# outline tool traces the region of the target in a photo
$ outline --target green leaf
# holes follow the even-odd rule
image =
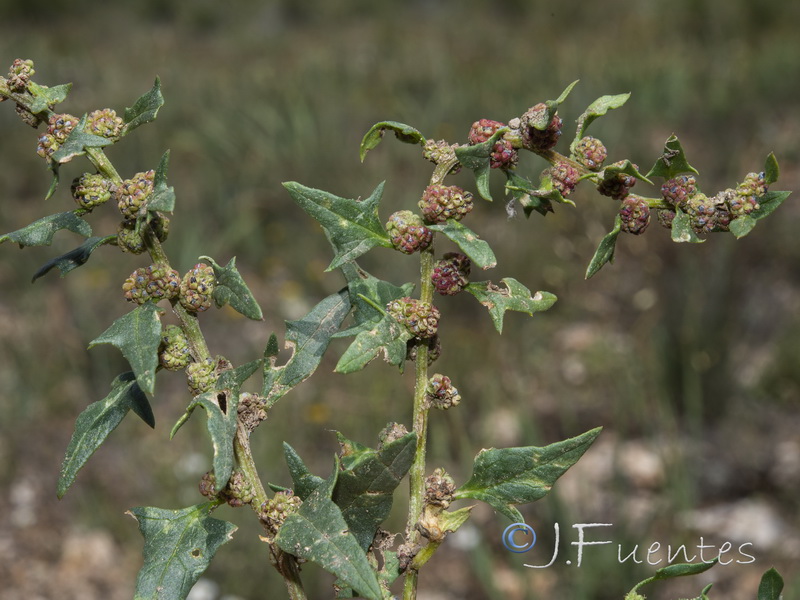
[[[86,263],[91,255],[97,248],[114,240],[116,236],[108,236],[106,237],[92,237],[88,239],[80,246],[64,254],[49,261],[39,268],[33,276],[32,282],[44,275],[54,268],[58,268],[62,278],[70,272]]]
[[[578,83],[578,79],[567,86],[560,96],[555,100],[549,100],[544,102],[547,109],[540,114],[535,122],[531,122],[531,125],[537,129],[542,130],[546,129],[550,123],[560,104],[564,102],[573,88]]]
[[[361,141],[359,153],[361,162],[363,162],[368,151],[372,150],[381,142],[386,130],[393,131],[398,140],[407,143],[420,144],[424,144],[426,140],[420,132],[411,126],[401,123],[393,121],[386,121],[377,123],[370,128]]]
[[[391,301],[410,295],[415,287],[413,283],[407,283],[402,286],[397,286],[389,282],[378,279],[362,269],[354,262],[344,264],[341,269],[348,283],[349,301],[354,308],[353,315],[353,326],[347,330],[334,334],[333,338],[346,337],[356,335],[365,329],[365,325],[369,328],[385,316],[385,312],[376,308],[375,306],[384,307]]]
[[[645,177],[630,160],[626,159],[610,165],[603,169],[602,174],[604,181],[612,180],[616,179],[616,175],[621,174],[625,174],[630,175],[649,184],[654,185],[648,178],[653,173],[649,173]]]
[[[134,600],[183,600],[208,566],[220,546],[230,541],[237,527],[230,523],[209,516],[214,503],[205,503],[178,510],[170,510],[151,507],[134,507],[128,513],[137,520],[144,540],[144,564],[138,574]]]
[[[757,220],[747,215],[743,215],[737,217],[730,222],[729,229],[732,234],[738,239],[743,237],[750,233],[757,223]]]
[[[192,400],[187,409],[188,413],[199,407],[206,411],[207,419],[207,428],[211,438],[214,453],[213,464],[215,479],[215,492],[221,492],[227,484],[233,470],[235,460],[233,440],[236,434],[237,422],[237,412],[239,397],[239,391],[235,390],[230,392],[216,390],[198,395]]]
[[[212,295],[218,308],[228,304],[239,313],[253,320],[263,320],[263,312],[235,266],[236,257],[232,258],[224,268],[217,264],[212,258],[202,255],[199,259],[208,262],[214,270],[216,282]]]
[[[368,198],[361,200],[345,199],[323,191],[309,188],[295,182],[288,182],[283,184],[291,196],[309,215],[320,223],[335,252],[335,257],[325,271],[330,271],[360,256],[376,246],[391,247],[391,242],[378,216],[378,205],[382,196],[384,183],[380,183]]]
[[[51,156],[51,160],[55,163],[62,164],[68,162],[73,158],[85,154],[86,148],[100,148],[112,144],[114,141],[108,138],[87,133],[84,133],[87,117],[85,114],[78,124],[71,132],[67,138]]]
[[[589,264],[586,272],[585,279],[588,279],[595,275],[606,263],[613,262],[616,241],[621,231],[621,217],[617,213],[613,229],[602,239]]]
[[[60,179],[59,170],[60,166],[57,162],[49,161],[48,168],[51,172],[52,176],[51,184],[45,197],[45,201],[50,199],[54,194],[57,189]]]
[[[534,211],[538,212],[543,215],[553,211],[552,204],[548,198],[540,195],[540,190],[532,184],[529,180],[518,175],[510,171],[506,171],[507,179],[505,187],[505,192],[510,193],[515,200],[519,201],[528,217]]]
[[[293,481],[293,493],[305,501],[315,489],[324,484],[326,480],[311,473],[297,453],[288,443],[284,442],[283,445],[286,462]]]
[[[47,246],[51,245],[55,232],[60,230],[65,229],[86,237],[91,236],[92,232],[90,225],[73,211],[50,215],[40,219],[16,231],[0,236],[0,244],[8,240],[21,246]]]
[[[763,197],[759,198],[759,208],[753,211],[749,216],[751,219],[760,220],[771,214],[773,212],[786,200],[791,193],[790,191],[771,191],[766,193]]]
[[[776,157],[772,151],[766,158],[764,167],[765,179],[767,185],[770,185],[778,180],[780,172],[779,166]]]
[[[687,161],[682,147],[677,137],[674,134],[669,137],[665,143],[663,155],[656,162],[647,175],[647,177],[661,177],[667,180],[675,177],[680,174],[689,173],[697,175],[698,171],[691,166]]]
[[[784,587],[784,580],[775,568],[771,568],[762,575],[758,590],[757,600],[780,600],[780,595]]]
[[[333,473],[326,483],[318,486],[303,503],[297,512],[290,515],[281,527],[274,541],[284,551],[297,557],[315,562],[327,571],[333,574],[364,597],[373,600],[382,600],[383,596],[376,574],[369,563],[364,552],[353,535],[339,508],[330,498],[339,468],[337,463]]]
[[[147,202],[147,207],[148,211],[168,212],[170,213],[174,212],[175,198],[174,188],[167,185],[167,174],[170,151],[168,149],[163,155],[155,172],[153,193]]]
[[[574,155],[577,144],[585,135],[586,131],[591,123],[596,119],[604,115],[610,110],[623,106],[630,96],[630,92],[616,95],[605,95],[592,102],[583,114],[577,120],[578,125],[576,137],[570,146],[570,152]]]
[[[522,515],[512,505],[532,502],[545,496],[550,490],[555,481],[569,469],[586,451],[598,436],[602,428],[595,428],[579,436],[541,447],[523,447],[503,449],[483,449],[475,458],[472,477],[454,493],[457,499],[470,498],[483,501],[515,522],[524,522]]]
[[[158,312],[161,310],[152,303],[148,302],[136,308],[129,313],[118,319],[104,332],[89,344],[89,348],[104,344],[110,344],[118,348],[129,362],[136,377],[139,386],[146,394],[152,394],[154,390],[155,374],[158,363],[158,349],[161,342],[161,325]]]
[[[156,77],[153,87],[147,92],[138,98],[133,107],[125,109],[123,120],[127,124],[122,135],[126,135],[138,127],[154,120],[160,108],[164,103],[164,99],[161,93],[161,86],[160,79]]]
[[[387,314],[370,328],[363,327],[337,363],[334,371],[344,374],[354,372],[361,369],[382,353],[386,361],[391,364],[397,366],[401,365],[405,359],[407,350],[406,345],[407,340],[413,337],[406,327]]]
[[[471,145],[464,145],[456,147],[455,152],[459,162],[465,167],[473,171],[475,176],[477,188],[480,196],[487,201],[492,201],[489,186],[490,164],[490,157],[496,143],[509,129],[508,127],[501,127],[488,139],[482,143]]]
[[[77,418],[74,431],[67,449],[58,479],[57,494],[58,498],[62,498],[74,481],[78,472],[128,413],[132,409],[152,428],[155,424],[152,411],[146,396],[140,389],[132,372],[127,372],[120,375],[112,382],[111,391],[105,399],[90,404]]]
[[[505,290],[489,281],[483,282],[471,282],[464,289],[476,297],[478,301],[489,309],[490,315],[498,333],[502,333],[505,311],[510,310],[527,313],[532,316],[534,312],[539,312],[549,309],[556,301],[556,296],[548,292],[537,292],[532,296],[530,290],[515,279],[511,278],[505,278],[500,281],[505,285]]]
[[[31,105],[30,112],[34,114],[40,113],[48,109],[65,100],[71,88],[72,83],[58,85],[51,87],[43,86],[31,81],[28,85],[28,90],[35,99]]]
[[[657,570],[652,579],[654,581],[686,576],[696,575],[705,572],[714,566],[719,560],[715,559],[709,562],[672,564]]]
[[[340,509],[349,529],[364,552],[369,549],[379,525],[388,518],[392,506],[393,492],[398,487],[410,468],[416,453],[416,433],[410,433],[386,445],[378,451],[352,442],[337,432],[337,437],[343,450],[341,458],[342,467],[333,493],[332,499]]]
[[[446,510],[441,513],[439,517],[439,524],[442,530],[448,532],[453,533],[459,529],[469,518],[472,510],[475,506],[468,506],[454,511],[450,511]]]
[[[269,357],[264,366],[264,385],[262,394],[266,399],[266,407],[270,407],[293,388],[309,377],[318,367],[334,333],[338,330],[350,310],[350,303],[347,292],[343,290],[327,297],[320,302],[305,316],[298,320],[286,322],[286,347],[292,350],[292,355],[285,365],[279,367],[275,365],[275,356],[264,353]],[[268,343],[267,350],[271,349]]]
[[[680,243],[684,242],[697,243],[701,243],[705,241],[696,234],[691,224],[691,217],[679,208],[676,208],[676,214],[672,222],[671,239],[675,242]],[[734,220],[731,224],[733,227]]]
[[[477,234],[459,222],[453,219],[449,219],[444,223],[440,224],[428,225],[429,229],[440,232],[457,245],[471,260],[473,264],[485,270],[495,267],[497,262],[494,254],[488,243],[480,239]]]

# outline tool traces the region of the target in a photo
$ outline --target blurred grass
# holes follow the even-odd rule
[[[292,204],[279,182],[293,179],[347,197],[366,196],[381,179],[388,181],[380,216],[413,206],[431,171],[416,149],[388,139],[360,165],[357,145],[370,124],[387,118],[412,124],[429,137],[461,141],[476,118],[508,119],[582,79],[561,110],[566,129],[588,103],[602,94],[632,91],[632,100],[591,127],[610,149],[610,161],[629,157],[647,170],[672,131],[680,137],[705,191],[730,187],[774,150],[784,171],[776,189],[797,189],[800,48],[795,31],[800,5],[757,1],[546,3],[438,0],[402,3],[345,1],[191,3],[149,0],[126,6],[79,1],[0,3],[4,21],[0,63],[32,57],[41,84],[75,83],[64,110],[78,114],[108,105],[120,112],[160,76],[167,103],[156,121],[108,152],[124,176],[155,166],[164,149],[171,148],[170,178],[179,196],[167,252],[183,271],[202,253],[226,262],[233,255],[268,315],[264,324],[245,323],[227,310],[202,318],[213,350],[240,364],[261,352],[268,336],[343,284],[338,274],[321,274],[331,255],[320,229]],[[613,219],[614,205],[579,187],[577,211],[566,207],[545,218],[507,220],[499,186],[493,205],[478,205],[469,225],[493,244],[501,266],[487,277],[515,276],[532,289],[547,289],[560,297],[554,309],[533,319],[509,313],[503,337],[497,337],[483,308],[465,297],[442,301],[444,354],[436,368],[451,375],[465,398],[460,410],[436,416],[431,427],[432,466],[442,463],[462,481],[480,447],[551,442],[600,424],[621,439],[703,439],[729,427],[741,438],[790,442],[800,399],[797,210],[794,198],[743,241],[718,236],[699,246],[674,245],[656,225],[641,238],[621,238],[616,262],[587,283],[582,276],[596,244]],[[2,249],[0,313],[1,406],[0,479],[5,489],[32,472],[53,485],[71,421],[86,404],[103,396],[124,362],[109,349],[83,350],[126,307],[115,290],[128,273],[145,262],[105,248],[62,282],[49,277],[29,287],[28,277],[41,263],[77,244],[63,233],[50,248]],[[138,532],[116,516],[136,503],[172,506],[195,502],[194,484],[209,462],[201,418],[168,444],[166,433],[184,404],[181,376],[160,377],[155,434],[135,422],[124,423],[84,470],[64,505],[45,509],[114,531],[116,538],[136,547]],[[255,436],[265,480],[287,483],[279,446],[285,437],[319,474],[328,472],[335,446],[331,428],[367,444],[388,420],[409,421],[411,380],[380,364],[347,378],[330,374],[343,344],[336,343],[315,379],[292,392]],[[63,168],[60,194],[43,206],[48,174],[34,151],[37,134],[18,122],[9,106],[1,108],[0,230],[10,231],[70,204],[67,184],[84,166],[77,160]],[[765,452],[724,437],[721,451],[679,462],[659,495],[665,506],[656,525],[663,528],[677,510],[774,489],[714,489],[707,471],[728,454],[747,457]],[[246,599],[282,593],[276,577],[248,577],[249,555],[264,551],[246,535],[253,519],[237,513],[243,529],[209,574]],[[608,565],[574,571],[562,566],[552,590],[569,598],[619,598],[636,577],[608,583]],[[415,279],[416,265],[380,248],[359,262],[376,275],[397,282]],[[494,548],[484,580],[511,562],[497,544],[504,523],[486,518],[483,543]],[[533,518],[578,518],[553,497],[527,509]],[[799,525],[796,487],[777,491],[781,513],[796,530]],[[502,597],[502,581],[481,583],[465,573],[474,597]],[[92,216],[96,232],[114,231],[117,219],[109,209]],[[630,529],[632,540],[653,531]],[[541,163],[520,170],[535,176]],[[519,598],[543,597],[531,588]],[[453,181],[472,187],[468,174]],[[545,577],[529,584],[547,590]]]

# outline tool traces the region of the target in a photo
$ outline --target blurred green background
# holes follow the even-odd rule
[[[165,149],[171,149],[169,178],[179,198],[166,251],[183,272],[202,254],[236,261],[267,315],[265,323],[249,323],[227,310],[202,315],[211,349],[238,364],[261,355],[268,336],[344,283],[337,273],[323,274],[332,254],[320,229],[291,202],[280,183],[291,179],[347,197],[365,196],[386,179],[381,219],[401,208],[413,208],[431,172],[417,149],[388,139],[360,164],[357,143],[374,122],[389,119],[409,123],[431,138],[463,142],[472,122],[483,117],[506,121],[581,79],[561,110],[567,146],[576,116],[598,95],[633,92],[629,103],[595,123],[590,132],[607,143],[610,161],[629,158],[647,171],[671,133],[678,135],[706,193],[733,186],[774,150],[783,170],[775,189],[797,190],[799,149],[800,4],[749,0],[561,2],[419,0],[402,2],[352,0],[188,2],[148,0],[110,5],[85,0],[1,2],[0,65],[19,57],[35,60],[37,83],[74,83],[63,110],[77,114],[108,106],[120,112],[161,77],[166,103],[157,120],[108,151],[123,176],[154,167]],[[543,542],[528,555],[512,555],[499,544],[505,520],[485,509],[422,571],[420,599],[616,599],[657,567],[618,561],[639,543],[641,560],[653,540],[672,545],[733,542],[732,559],[741,543],[752,542],[756,563],[719,566],[699,577],[644,591],[652,598],[695,597],[706,582],[714,581],[711,598],[754,598],[760,574],[774,563],[787,578],[786,600],[800,598],[800,318],[800,211],[793,196],[745,240],[717,234],[701,245],[672,245],[667,231],[653,224],[643,237],[622,236],[614,263],[588,282],[582,276],[597,243],[614,220],[615,203],[579,186],[575,208],[563,207],[546,217],[508,219],[497,174],[494,204],[479,203],[467,223],[494,247],[500,266],[477,279],[511,277],[560,297],[553,309],[534,318],[508,312],[503,335],[498,337],[486,312],[469,296],[441,299],[443,356],[434,368],[451,376],[464,398],[458,409],[432,416],[430,468],[444,466],[462,483],[480,447],[546,444],[603,424],[601,439],[545,500],[521,508]],[[127,274],[147,261],[105,247],[63,281],[52,274],[30,286],[30,276],[43,262],[78,245],[76,237],[62,231],[51,248],[0,247],[0,579],[3,598],[130,598],[142,548],[137,528],[122,512],[133,506],[181,507],[201,501],[195,485],[211,463],[201,414],[169,442],[168,431],[188,400],[181,374],[159,376],[155,432],[133,418],[125,421],[88,464],[63,502],[55,501],[55,482],[74,419],[86,405],[105,396],[124,360],[109,346],[86,351],[88,343],[128,309],[118,289]],[[367,445],[390,419],[409,423],[411,379],[380,363],[345,378],[331,372],[346,344],[337,342],[315,376],[282,401],[253,437],[263,479],[287,485],[280,444],[288,440],[319,475],[330,471],[337,430]],[[67,185],[87,164],[77,159],[62,169],[62,189],[45,204],[49,175],[35,151],[37,134],[20,122],[9,104],[0,107],[0,232],[13,231],[44,215],[72,208]],[[222,548],[203,581],[204,599],[285,597],[249,511],[224,508],[218,514],[242,525],[233,543]],[[379,248],[359,262],[374,275],[399,283],[416,278],[416,260]],[[615,544],[587,551],[581,568],[564,564],[577,523],[614,523],[596,537]],[[330,598],[328,577],[307,565],[309,598]],[[522,566],[549,562],[554,522],[562,527],[562,558],[548,570]],[[114,232],[118,218],[111,207],[90,216],[96,234]],[[526,155],[519,172],[534,177],[545,165]],[[403,500],[398,492],[394,529],[402,529]],[[468,173],[451,181],[475,189]],[[635,192],[657,195],[640,181]]]

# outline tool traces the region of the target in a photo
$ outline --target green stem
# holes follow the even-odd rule
[[[426,465],[426,451],[428,416],[428,405],[426,394],[428,379],[428,346],[420,343],[417,347],[417,354],[415,368],[415,380],[414,403],[412,421],[414,431],[417,435],[415,458],[409,472],[409,508],[405,542],[413,544],[418,543],[420,535],[415,527],[422,514],[424,495],[424,485]],[[433,286],[431,278],[434,264],[433,243],[420,254],[420,298],[422,302],[432,302]],[[412,600],[416,599],[417,579],[417,570],[409,568],[406,572],[403,600]]]
[[[95,167],[95,168],[115,185],[120,185],[123,180],[101,148],[86,148],[86,155]]]
[[[234,449],[236,458],[238,465],[248,481],[253,487],[254,497],[251,505],[256,514],[260,513],[261,506],[268,501],[267,494],[258,474],[256,466],[252,454],[249,441],[249,433],[243,423],[240,420],[237,424],[237,432],[234,441]]]

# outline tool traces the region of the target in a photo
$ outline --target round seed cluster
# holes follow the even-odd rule
[[[123,285],[124,296],[127,300],[141,305],[150,300],[157,301],[174,297],[178,291],[180,283],[180,278],[178,272],[163,265],[155,264],[144,268],[136,269],[128,278]]]
[[[546,119],[547,107],[544,103],[540,103],[527,110],[520,118],[520,128],[522,139],[522,146],[530,151],[543,152],[551,149],[556,145],[561,135],[562,120],[556,113],[552,114],[549,122],[545,123],[543,128],[537,127]]]
[[[141,229],[137,232],[136,228],[137,220],[125,220],[119,224],[117,232],[117,246],[124,252],[128,252],[134,254],[141,254],[145,249],[145,244]],[[162,242],[166,240],[169,232],[169,219],[163,213],[155,213],[155,214],[149,225],[159,241]]]
[[[636,182],[636,177],[624,173],[615,173],[612,177],[604,179],[597,187],[598,192],[603,195],[611,197],[615,199],[620,200],[627,196]],[[625,161],[619,161],[611,166],[622,166]],[[638,166],[634,164],[633,166],[638,172]]]
[[[26,60],[17,58],[13,62],[9,71],[7,82],[8,86],[12,91],[23,92],[28,86],[31,76],[35,73],[33,60],[28,59]]]
[[[648,226],[650,221],[650,209],[646,201],[642,198],[636,195],[630,194],[623,199],[619,213],[622,221],[621,230],[635,235],[642,234]]]
[[[424,226],[423,218],[409,210],[402,210],[392,214],[386,224],[386,229],[392,244],[395,249],[405,254],[411,254],[419,250],[426,249],[431,242],[433,235],[431,230]]]
[[[212,267],[203,263],[198,263],[185,274],[180,284],[180,294],[179,299],[182,306],[187,310],[191,312],[202,312],[210,308],[213,293],[216,281],[214,271]]]
[[[469,282],[468,277],[470,272],[471,264],[469,259],[466,255],[455,252],[445,254],[443,259],[438,261],[434,266],[431,278],[435,289],[440,295],[454,295],[460,292]]]
[[[581,138],[575,148],[575,157],[577,161],[591,170],[596,170],[600,168],[607,157],[607,150],[603,143],[598,139],[591,136],[586,136]]]
[[[119,210],[125,219],[135,219],[139,216],[141,212],[146,210],[146,202],[153,191],[154,170],[148,170],[150,171],[137,173],[134,177],[123,181],[118,187],[116,191],[116,198]]]
[[[682,175],[665,181],[662,185],[661,190],[663,199],[674,206],[685,207],[688,198],[696,192],[696,180],[694,176],[686,175]]]
[[[289,515],[297,511],[302,503],[301,499],[293,494],[292,490],[278,491],[274,497],[262,504],[259,516],[273,534],[277,534],[283,524]]]
[[[560,161],[543,171],[543,177],[549,177],[552,181],[554,188],[564,197],[568,197],[577,185],[580,175],[578,169],[564,161]]]
[[[218,361],[209,357],[202,361],[190,363],[186,368],[187,385],[192,396],[196,396],[212,390],[218,378],[216,370]]]
[[[178,371],[186,368],[189,364],[191,360],[188,338],[180,327],[173,325],[168,325],[162,332],[162,337],[159,352],[159,361],[162,367],[171,371]]]
[[[105,109],[96,110],[88,114],[86,124],[84,131],[87,133],[108,138],[116,138],[121,134],[124,124],[123,119],[117,115],[115,111],[106,107]]]
[[[432,407],[445,410],[458,405],[461,399],[457,389],[453,385],[449,377],[436,373],[430,379],[426,391],[426,395],[429,402]]]
[[[49,158],[64,142],[72,131],[77,125],[79,121],[76,117],[68,114],[54,114],[49,119],[47,132],[38,138],[37,154],[43,158]]]
[[[71,188],[73,198],[79,207],[90,211],[95,207],[107,202],[110,198],[112,193],[112,183],[100,174],[95,174],[85,173],[74,179]]]
[[[473,209],[473,195],[457,186],[447,186],[438,184],[427,186],[418,205],[425,220],[429,223],[442,223],[449,219],[460,220]]]
[[[426,504],[441,507],[445,509],[449,506],[453,499],[453,495],[456,489],[455,483],[452,477],[442,468],[436,468],[432,474],[425,478],[425,486],[424,499]]]
[[[408,297],[404,297],[388,303],[387,312],[394,318],[408,329],[416,338],[429,339],[435,336],[437,332],[440,313],[438,309],[430,303]]]

